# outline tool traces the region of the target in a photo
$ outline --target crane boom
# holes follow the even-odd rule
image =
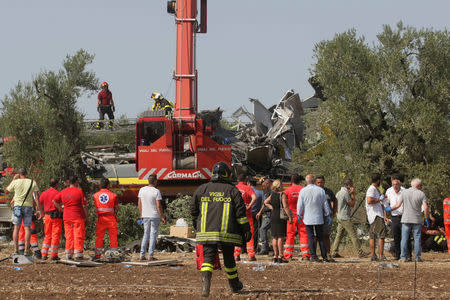
[[[140,179],[146,179],[152,174],[156,175],[160,181],[168,183],[180,180],[188,180],[205,181],[211,178],[211,170],[214,164],[221,161],[231,164],[231,146],[219,144],[210,137],[215,129],[202,121],[197,115],[198,109],[197,92],[196,47],[196,34],[207,32],[207,0],[173,0],[168,2],[167,11],[175,16],[176,31],[176,58],[174,76],[176,83],[175,90],[175,108],[172,116],[167,116],[153,112],[147,116],[140,118],[136,125],[136,169]],[[201,8],[200,25],[197,19],[197,5],[199,1]]]

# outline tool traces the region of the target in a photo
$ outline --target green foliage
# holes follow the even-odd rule
[[[135,145],[135,130],[134,126],[128,131],[118,131],[102,132],[101,134],[87,135],[85,139],[86,145],[114,145],[112,144],[128,145],[129,152],[133,152]],[[127,124],[126,117],[124,114],[114,121],[120,126]]]
[[[139,220],[140,216],[139,210],[137,206],[133,204],[120,204],[118,212],[118,225],[119,237],[118,235],[119,246],[124,246],[134,241],[141,239],[143,235],[143,226],[136,225],[138,220]]]
[[[143,235],[143,226],[136,225],[140,217],[139,211],[137,206],[133,204],[119,204],[119,207],[117,215],[118,219],[118,237],[119,247],[123,247],[132,242],[141,239]],[[93,200],[93,195],[91,195],[88,200],[88,208],[90,224],[86,226],[85,248],[91,249],[95,247],[96,233],[96,223],[97,217],[95,213],[95,208]],[[104,248],[109,248],[109,234],[106,232],[104,239]]]
[[[221,127],[228,130],[235,131],[236,131],[236,129],[235,125],[237,124],[236,122],[232,122],[225,119],[221,119],[220,122]]]
[[[67,56],[63,63],[63,68],[58,71],[43,71],[36,76],[31,83],[19,83],[2,101],[0,121],[0,130],[4,136],[14,137],[11,142],[6,143],[3,149],[7,163],[11,166],[18,167],[24,166],[33,170],[30,175],[40,183],[41,189],[45,187],[51,177],[62,178],[74,174],[81,178],[84,185],[85,174],[80,152],[84,146],[82,116],[76,107],[77,100],[82,94],[96,92],[98,88],[98,80],[93,72],[85,70],[88,64],[92,63],[94,57],[84,50],[80,50],[72,56]]]
[[[385,189],[390,183],[389,176],[395,173],[405,174],[406,184],[415,176],[424,179],[424,190],[431,202],[434,210],[442,210],[442,198],[448,196],[450,185],[449,151],[450,145],[449,75],[450,71],[450,38],[449,31],[417,30],[399,23],[395,29],[385,25],[378,37],[378,43],[370,47],[354,30],[338,34],[331,40],[319,42],[315,48],[315,64],[312,71],[324,89],[324,94],[327,100],[315,114],[307,118],[307,138],[301,149],[307,154],[296,152],[294,165],[304,170],[324,174],[327,179],[327,185],[337,190],[345,176],[351,177],[360,191],[358,198],[362,198],[365,190],[370,183],[369,178],[371,173],[378,172],[383,175]]]
[[[170,226],[175,224],[175,223],[178,218],[182,218],[191,226],[191,221],[192,217],[191,217],[189,208],[190,206],[190,201],[193,196],[183,195],[179,195],[176,199],[170,202],[167,206],[165,210],[165,215],[167,223],[165,225],[161,223],[160,228],[160,234],[169,234],[169,230]]]

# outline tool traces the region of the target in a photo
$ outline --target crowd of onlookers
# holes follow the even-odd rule
[[[89,223],[87,201],[76,176],[71,176],[64,181],[65,187],[60,190],[58,181],[52,178],[49,183],[50,187],[39,195],[37,182],[27,177],[26,168],[19,168],[5,192],[14,194],[11,203],[13,210],[13,223],[14,227],[13,236],[15,254],[29,256],[33,255],[38,258],[54,260],[60,260],[59,255],[60,238],[63,232],[65,237],[65,249],[66,259],[83,260],[86,227]],[[164,213],[162,207],[162,197],[160,192],[156,187],[157,182],[156,175],[150,175],[148,184],[140,189],[138,196],[138,205],[140,216],[138,224],[144,226],[144,233],[141,245],[140,260],[146,260],[147,251],[149,261],[157,259],[153,256],[160,222],[165,223]],[[109,189],[109,179],[103,178],[100,182],[100,188],[93,196],[95,211],[97,217],[96,224],[96,231],[95,254],[91,259],[96,260],[101,259],[105,232],[108,231],[110,242],[110,250],[118,250],[118,220],[117,213],[119,204],[117,195]],[[35,223],[35,219],[43,219],[45,236],[40,250],[39,248]]]
[[[414,178],[407,189],[402,186],[401,176],[395,175],[391,176],[391,187],[384,192],[380,191],[381,174],[373,174],[364,199],[367,218],[370,253],[364,252],[353,219],[355,211],[351,211],[358,202],[355,197],[355,189],[350,178],[343,180],[342,186],[336,194],[325,186],[324,176],[305,175],[303,187],[301,175],[293,174],[289,188],[283,189],[280,180],[263,179],[261,184],[263,189],[257,189],[255,181],[243,175],[239,176],[237,186],[243,194],[244,202],[250,204],[251,213],[246,214],[253,219],[253,245],[246,244],[257,251],[256,254],[265,255],[271,251],[275,262],[287,262],[293,257],[295,236],[298,235],[300,251],[299,255],[302,260],[320,261],[316,252],[317,245],[321,251],[322,261],[333,262],[335,258],[343,257],[338,250],[346,232],[358,257],[370,257],[371,261],[382,261],[387,260],[385,253],[385,240],[390,230],[394,241],[387,248],[395,260],[411,261],[414,249],[414,260],[421,262],[421,251],[447,251],[449,242],[443,224],[440,220],[431,214],[427,199],[422,189],[422,180]],[[239,185],[246,184],[252,187],[254,193],[248,201]],[[330,241],[331,227],[333,222],[337,223],[333,244]],[[450,199],[444,200],[444,217],[450,206]],[[272,244],[267,239],[269,228],[272,239]],[[444,218],[445,223],[450,225],[450,220]],[[253,255],[249,255],[250,260],[256,260]]]
[[[380,191],[381,175],[373,174],[364,199],[367,218],[370,253],[363,251],[353,219],[353,209],[357,202],[352,180],[348,178],[343,181],[342,186],[336,194],[325,186],[325,180],[323,176],[306,175],[304,179],[298,174],[292,175],[290,186],[284,189],[281,180],[263,179],[259,189],[256,180],[241,174],[236,186],[242,194],[253,237],[241,247],[236,247],[234,254],[236,260],[240,260],[241,253],[248,253],[249,260],[256,260],[256,254],[265,255],[273,252],[273,261],[285,263],[293,258],[296,234],[299,241],[300,256],[302,260],[320,261],[315,248],[319,247],[323,262],[333,262],[335,258],[342,257],[339,249],[343,237],[346,233],[359,257],[369,256],[372,261],[386,260],[385,251],[385,241],[389,226],[394,240],[389,249],[395,259],[403,261],[411,261],[414,248],[414,260],[421,262],[421,250],[445,251],[449,246],[450,216],[450,198],[444,199],[443,220],[431,215],[427,199],[422,189],[422,182],[419,178],[412,179],[410,188],[403,188],[400,176],[395,175],[391,176],[391,187],[384,192]],[[78,186],[78,179],[73,176],[65,182],[66,188],[58,191],[58,183],[54,178],[50,182],[50,188],[38,196],[38,188],[36,182],[26,177],[26,170],[21,168],[5,191],[15,193],[12,201],[14,230],[13,235],[16,252],[30,254],[32,249],[39,253],[33,219],[34,211],[37,218],[44,218],[45,237],[40,255],[44,258],[58,259],[58,247],[64,224],[67,258],[83,258],[85,225],[89,221],[85,196]],[[154,250],[160,222],[165,223],[161,192],[156,188],[157,178],[153,174],[149,179],[149,185],[140,189],[138,197],[138,205],[141,217],[140,224],[144,225],[144,234],[141,246],[140,259],[145,260],[145,253],[149,254],[148,260],[154,260]],[[100,258],[105,231],[109,231],[112,249],[117,248],[117,215],[118,203],[117,196],[108,189],[110,182],[106,179],[102,179],[100,189],[93,197],[97,216],[97,237],[95,249],[95,258]],[[337,224],[333,244],[330,238],[333,221]],[[268,239],[269,228],[272,241]],[[445,222],[445,230],[441,220]]]

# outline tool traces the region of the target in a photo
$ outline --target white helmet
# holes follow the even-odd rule
[[[158,100],[163,98],[162,94],[157,92],[153,92],[151,96],[152,99]]]

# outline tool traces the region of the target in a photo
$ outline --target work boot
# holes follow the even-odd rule
[[[25,254],[25,250],[23,249],[19,250],[18,249],[18,253],[16,250],[16,254],[20,255],[24,255]]]
[[[212,272],[208,271],[203,271],[201,272],[202,274],[202,297],[208,297],[210,293],[210,288],[211,282]]]
[[[51,259],[51,261],[58,261],[61,259],[57,256],[53,256],[49,259]]]
[[[31,249],[28,249],[26,250],[24,255],[27,256],[33,256],[33,253]]]
[[[34,250],[34,257],[38,259],[42,259],[42,254],[40,250],[36,250],[35,252]]]
[[[229,280],[229,284],[231,289],[233,293],[237,293],[244,288],[243,287],[242,281],[241,283],[237,277],[236,278],[230,279]]]

